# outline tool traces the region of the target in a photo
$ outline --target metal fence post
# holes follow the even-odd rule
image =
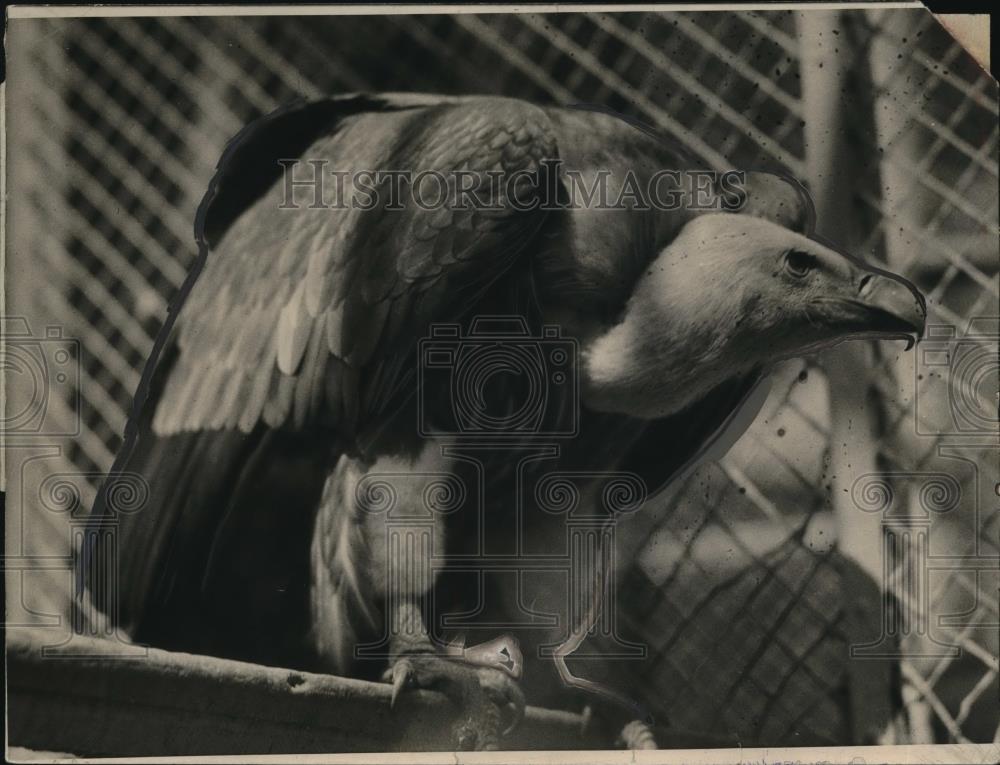
[[[817,214],[817,234],[848,251],[860,242],[852,206],[855,180],[848,173],[859,164],[851,154],[847,133],[849,122],[868,106],[857,87],[867,74],[863,59],[850,54],[854,40],[845,16],[839,11],[820,12],[812,10],[798,14],[808,179]],[[865,572],[884,589],[882,531],[880,519],[857,511],[849,489],[860,476],[877,471],[878,432],[876,427],[879,402],[870,397],[869,377],[874,354],[871,343],[838,347],[823,358],[828,381],[831,429],[829,458],[833,489],[832,500],[839,549],[859,563]],[[870,729],[872,720],[881,719],[875,710],[891,704],[892,662],[851,659],[848,664],[853,739],[857,743],[873,743],[883,732]],[[862,612],[850,595],[849,582],[845,580],[845,610],[850,644],[871,643],[881,625]]]

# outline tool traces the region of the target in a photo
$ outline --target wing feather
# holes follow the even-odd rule
[[[172,635],[171,645],[202,650],[194,625],[225,603],[226,614],[254,624],[245,634],[271,630],[276,645],[286,638],[288,610],[274,625],[258,625],[235,604],[262,601],[284,610],[275,581],[257,575],[251,562],[270,546],[278,528],[288,550],[307,542],[318,508],[335,542],[325,557],[330,583],[347,617],[368,613],[358,527],[336,503],[320,503],[321,482],[344,452],[358,451],[356,436],[394,406],[387,398],[412,393],[412,353],[432,322],[454,321],[474,305],[478,295],[509,269],[540,228],[544,213],[518,211],[507,203],[496,213],[422,208],[404,196],[402,210],[370,209],[351,207],[281,209],[285,190],[276,172],[278,158],[327,159],[337,170],[396,169],[448,171],[459,167],[479,171],[530,172],[558,153],[546,112],[523,102],[489,98],[372,97],[330,100],[280,114],[226,154],[207,208],[204,235],[211,248],[178,314],[168,343],[170,364],[161,361],[140,418],[139,437],[116,467],[140,472],[152,481],[150,507],[122,524],[122,544],[127,546],[126,623],[141,636]]]
[[[288,302],[282,308],[277,322],[275,342],[277,350],[277,366],[285,375],[295,376],[301,362],[312,327],[312,323],[305,304],[305,281],[299,281]]]
[[[318,415],[325,394],[322,378],[326,371],[326,361],[327,351],[323,336],[325,328],[321,322],[313,320],[310,323],[310,332],[301,373],[297,375],[293,409],[295,429],[304,429],[309,422]]]
[[[540,225],[542,213],[517,212],[504,197],[499,214],[456,208],[451,199],[437,209],[424,209],[404,194],[402,210],[386,209],[384,191],[379,205],[370,210],[351,207],[280,209],[286,191],[280,179],[244,213],[237,217],[212,252],[178,319],[180,369],[192,382],[182,386],[168,380],[154,422],[158,433],[224,427],[234,422],[246,433],[262,418],[271,427],[306,428],[317,422],[341,424],[345,432],[354,432],[357,422],[339,422],[340,418],[361,417],[358,392],[339,390],[365,376],[345,375],[341,366],[326,380],[327,363],[318,354],[324,339],[326,351],[350,367],[373,374],[393,356],[413,347],[430,322],[452,319],[475,299],[469,285],[486,285],[507,269]],[[498,99],[466,99],[387,112],[353,114],[307,148],[304,158],[325,159],[344,170],[399,168],[442,173],[459,168],[520,174],[519,200],[532,193],[530,175],[542,160],[558,155],[546,113],[523,102]],[[269,381],[264,403],[259,400],[264,385],[256,370],[273,362],[279,373]],[[159,414],[181,408],[183,417]]]

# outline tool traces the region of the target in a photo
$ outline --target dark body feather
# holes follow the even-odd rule
[[[615,320],[646,264],[676,233],[693,212],[502,211],[492,214],[446,210],[366,211],[282,210],[278,158],[327,158],[340,169],[376,168],[537,170],[540,159],[557,157],[578,168],[693,169],[699,164],[680,150],[612,116],[586,111],[536,107],[518,101],[427,96],[337,98],[287,109],[248,131],[225,156],[205,207],[204,230],[207,260],[160,355],[133,431],[114,468],[143,475],[150,484],[150,502],[141,512],[120,519],[118,620],[137,640],[171,648],[294,667],[334,669],[372,677],[379,666],[333,666],[316,653],[309,599],[311,557],[320,548],[336,591],[349,590],[341,622],[346,643],[378,637],[368,614],[381,606],[364,579],[366,547],[352,544],[358,521],[323,489],[342,456],[367,465],[386,455],[415,459],[425,444],[417,429],[417,344],[434,322],[454,321],[468,333],[472,316],[521,314],[536,337],[553,310],[568,337]],[[752,369],[710,390],[681,413],[653,422],[580,410],[578,436],[561,441],[558,454],[524,474],[528,484],[548,470],[633,471],[655,493],[692,462],[743,403],[759,377]],[[487,640],[499,630],[488,625],[563,608],[566,598],[541,580],[533,593],[509,587],[507,575],[445,575],[436,582],[438,603],[449,611],[475,613],[451,630]],[[474,553],[480,516],[495,554],[502,554],[512,525],[514,467],[539,441],[529,438],[481,452],[487,505],[448,515],[446,535],[448,556]],[[531,537],[541,547],[560,544],[566,520],[543,515],[529,504],[524,509]],[[552,640],[553,628],[523,626],[516,634],[530,646]],[[572,400],[551,402],[552,418],[577,417]],[[550,668],[525,673],[539,689],[554,687]],[[104,517],[106,494],[102,492],[94,509],[97,524]],[[329,539],[314,549],[314,528]],[[110,609],[106,594],[94,593],[97,604]],[[429,408],[449,406],[445,392]],[[601,258],[612,244],[622,257]]]

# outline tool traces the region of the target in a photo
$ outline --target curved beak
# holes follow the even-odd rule
[[[919,291],[907,281],[896,276],[883,273],[869,273],[862,278],[859,293],[859,304],[865,308],[867,330],[881,334],[902,335],[919,339],[923,336],[926,320],[926,301]]]
[[[906,280],[888,272],[865,269],[852,279],[847,294],[820,298],[815,302],[822,305],[826,321],[843,335],[854,336],[874,335],[883,338],[896,338],[905,339],[910,347],[923,336],[926,319],[926,301],[917,289]]]

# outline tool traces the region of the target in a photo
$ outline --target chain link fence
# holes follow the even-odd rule
[[[856,253],[912,278],[927,295],[935,333],[908,355],[889,343],[864,349],[863,408],[849,411],[855,434],[875,446],[864,471],[838,457],[844,421],[833,354],[791,362],[779,369],[763,413],[725,459],[697,469],[621,536],[632,539],[636,563],[621,572],[623,628],[651,651],[634,681],[646,701],[678,727],[726,732],[734,744],[824,744],[858,740],[865,693],[896,699],[879,723],[883,742],[998,742],[998,568],[996,378],[998,285],[997,86],[923,10],[829,12],[819,28],[845,62],[851,112],[843,115],[847,143],[861,160],[851,166],[851,235]],[[78,507],[88,507],[121,442],[132,395],[169,303],[194,260],[194,213],[227,141],[246,123],[295,98],[354,91],[486,92],[546,102],[602,104],[672,134],[716,167],[781,169],[813,184],[804,96],[825,74],[799,65],[814,40],[796,13],[601,13],[262,18],[177,17],[18,21],[8,61],[25,95],[7,141],[13,176],[10,271],[19,293],[7,310],[29,317],[35,335],[50,324],[79,342],[79,379],[56,387],[45,412],[53,432],[68,433],[47,468],[77,475]],[[22,554],[69,555],[64,517],[44,512],[31,500],[21,528]],[[35,624],[67,602],[68,575],[28,571],[21,620]],[[844,542],[845,528],[867,532],[867,546]],[[886,687],[863,684],[876,664]],[[858,643],[858,613],[873,632]],[[35,480],[22,470],[21,496]],[[27,263],[46,279],[32,284]]]

